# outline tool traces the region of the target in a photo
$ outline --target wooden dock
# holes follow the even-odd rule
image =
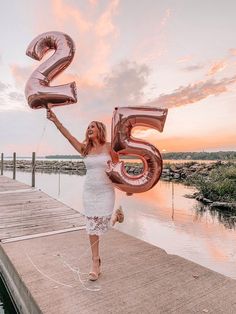
[[[236,281],[178,256],[168,254],[163,250],[113,229],[102,237],[101,244],[102,268],[102,274],[97,282],[88,282],[87,275],[90,265],[90,251],[88,238],[84,229],[84,220],[81,214],[49,196],[41,191],[32,188],[22,183],[0,176],[0,271],[21,313],[26,314],[43,313],[47,314],[122,313],[215,313],[236,313]]]

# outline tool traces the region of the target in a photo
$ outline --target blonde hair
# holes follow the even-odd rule
[[[96,126],[98,130],[98,140],[101,145],[105,144],[106,142],[106,126],[101,122],[97,121],[93,121],[90,123],[95,123]],[[90,139],[88,135],[88,129],[87,129],[85,137],[86,137],[83,143],[84,143],[84,146],[82,150],[82,155],[84,156],[88,155],[88,154],[91,150],[94,145],[93,140]]]

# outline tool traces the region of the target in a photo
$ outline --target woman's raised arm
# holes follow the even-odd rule
[[[80,142],[64,127],[55,114],[51,109],[47,109],[47,118],[54,123],[57,128],[61,133],[71,144],[81,155],[82,151],[84,144]]]
[[[112,149],[111,144],[110,142],[107,142],[106,145],[108,152],[109,152],[113,163],[117,163],[119,160],[119,155]]]

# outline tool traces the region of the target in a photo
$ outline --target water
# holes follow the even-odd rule
[[[178,255],[202,265],[232,278],[236,279],[236,269],[235,265],[236,259],[236,218],[230,217],[230,212],[220,216],[217,211],[210,211],[205,207],[201,207],[198,201],[184,197],[184,195],[194,193],[194,189],[181,184],[163,181],[159,181],[157,185],[151,190],[147,192],[128,196],[117,190],[116,193],[116,208],[121,204],[125,212],[125,220],[123,224],[117,224],[116,228],[123,232],[128,234],[164,249],[169,253]],[[72,175],[66,174],[58,174],[36,173],[36,186],[50,195],[77,210],[83,212],[82,207],[82,188],[85,176]],[[17,171],[17,180],[30,184],[31,177],[30,173]],[[4,175],[12,177],[12,172],[5,170]]]
[[[17,313],[6,290],[0,276],[0,314],[17,314]]]

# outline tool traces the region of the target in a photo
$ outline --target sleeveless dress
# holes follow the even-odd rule
[[[88,234],[93,235],[100,235],[104,233],[108,230],[110,226],[110,222],[112,214],[114,208],[115,196],[115,192],[114,187],[112,183],[106,174],[105,171],[107,167],[107,161],[112,159],[111,158],[110,154],[106,152],[94,155],[88,155],[84,158],[84,162],[86,166],[87,171],[85,180],[83,188],[83,202],[84,212],[86,219],[86,229]]]

